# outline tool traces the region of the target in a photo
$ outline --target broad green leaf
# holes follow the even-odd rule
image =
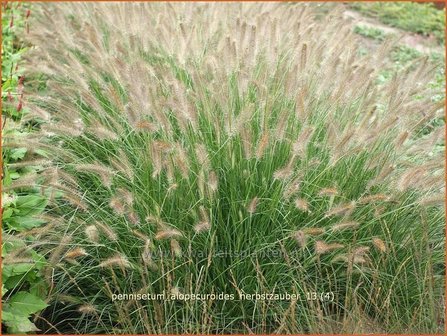
[[[2,219],[5,220],[11,217],[12,213],[13,213],[13,209],[11,208],[6,209],[4,210],[2,215]]]
[[[32,217],[22,217],[20,213],[20,216],[16,216],[9,219],[8,222],[8,227],[16,231],[21,232],[40,226],[46,222],[46,220]]]
[[[12,80],[8,79],[3,83],[2,88],[2,92],[6,92],[11,86],[11,81]]]
[[[2,172],[4,173],[3,186],[9,186],[12,182],[12,180],[10,176],[9,170],[5,167],[4,171]]]
[[[2,273],[3,277],[9,277],[17,275],[21,275],[26,273],[30,271],[34,268],[34,264],[30,263],[20,263],[16,264],[11,264],[3,265],[2,269]]]
[[[29,289],[29,291],[30,293],[39,297],[46,297],[46,296],[48,292],[48,285],[46,281],[42,279],[40,280],[36,280],[34,281]]]
[[[20,216],[29,216],[38,214],[42,213],[46,206],[48,202],[48,200],[37,195],[27,195],[25,196],[21,196],[17,197],[16,205],[17,209],[20,209]]]
[[[3,231],[2,230],[3,236],[2,253],[2,257],[4,257],[13,251],[19,248],[21,248],[25,246],[25,242],[24,241],[19,239],[15,240],[6,241],[6,233]]]
[[[11,151],[10,158],[13,160],[17,160],[21,159],[26,155],[27,149],[25,148],[18,148]]]
[[[24,315],[12,313],[6,309],[2,312],[2,321],[8,328],[8,333],[13,334],[20,334],[27,333],[40,330],[29,320],[29,317]]]
[[[17,275],[9,277],[7,277],[5,276],[3,280],[6,288],[9,290],[15,290],[21,288],[23,287],[21,286],[27,285],[28,280],[25,278],[27,278],[27,274],[23,274],[21,275]]]
[[[32,258],[35,262],[34,267],[39,270],[43,268],[47,263],[47,262],[46,258],[42,255],[32,250],[31,253]]]
[[[42,202],[43,200],[42,198],[37,195],[27,195],[23,196],[18,196],[17,199],[17,207],[32,207],[36,206]]]
[[[15,294],[10,298],[6,304],[10,311],[18,315],[28,315],[36,313],[41,310],[49,306],[43,300],[36,296],[32,294],[27,292],[22,291]]]
[[[10,175],[10,176],[12,180],[16,180],[16,179],[20,178],[21,175],[19,173],[15,172],[11,172]]]

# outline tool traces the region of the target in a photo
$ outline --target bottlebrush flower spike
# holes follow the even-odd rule
[[[324,254],[332,251],[338,249],[343,248],[343,245],[338,243],[334,243],[328,244],[322,241],[316,241],[315,244],[315,251],[317,255]]]
[[[77,310],[81,313],[84,314],[95,314],[97,313],[97,309],[93,305],[89,304],[86,304],[79,306]]]
[[[333,231],[338,231],[351,229],[355,229],[359,227],[359,223],[355,221],[346,221],[348,222],[343,222],[333,225],[332,228]]]
[[[338,194],[338,190],[335,188],[324,188],[320,190],[319,195],[322,196],[334,196]]]
[[[97,227],[94,225],[90,225],[85,228],[85,233],[87,237],[88,240],[94,243],[97,243],[99,239],[99,233]]]
[[[77,247],[69,251],[65,254],[65,258],[68,259],[75,259],[84,256],[88,255],[84,248]]]
[[[304,212],[310,212],[309,209],[309,204],[306,199],[301,198],[297,198],[295,201],[295,204],[296,208]]]
[[[194,231],[198,234],[204,232],[209,231],[211,227],[210,223],[207,221],[202,221],[198,223],[194,226]]]
[[[128,268],[132,267],[126,256],[123,255],[119,253],[103,261],[99,264],[99,267],[103,268],[108,267],[114,267],[114,266],[122,268]]]
[[[172,239],[171,242],[171,250],[175,256],[179,258],[180,257],[182,256],[182,250],[180,245],[178,241],[174,239]]]
[[[161,230],[156,234],[155,239],[160,240],[171,238],[179,238],[183,237],[182,233],[179,231],[175,229],[168,228],[164,230]]]
[[[381,239],[376,237],[372,239],[373,246],[374,245],[380,252],[384,253],[388,250],[387,249],[385,242]]]
[[[305,228],[302,230],[306,235],[315,236],[320,235],[326,232],[327,231],[323,228],[313,227],[307,227],[309,228]]]
[[[347,203],[341,204],[333,208],[326,213],[326,217],[335,216],[341,216],[350,214],[354,209],[355,207],[355,202],[353,201]]]
[[[304,248],[306,245],[307,241],[307,237],[305,233],[301,230],[294,232],[292,236],[301,248]]]
[[[255,213],[259,200],[259,198],[258,197],[254,197],[250,202],[247,207],[247,212],[249,212],[251,214]]]

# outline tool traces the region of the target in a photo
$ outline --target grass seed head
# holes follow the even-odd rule
[[[353,254],[356,255],[364,255],[368,252],[370,248],[367,246],[358,246],[360,247],[356,247],[353,251]]]
[[[258,197],[254,197],[249,203],[247,207],[247,212],[251,214],[255,213],[257,207],[259,202],[259,198]]]
[[[307,235],[311,236],[315,236],[323,234],[326,232],[325,228],[309,227],[310,228],[305,228],[301,230]]]
[[[152,269],[157,269],[157,267],[152,257],[153,244],[151,240],[147,239],[145,242],[144,248],[142,253],[141,256],[143,263],[148,267]]]
[[[194,226],[194,231],[198,234],[200,233],[209,231],[211,228],[211,226],[209,222],[207,221],[201,221]]]
[[[389,200],[389,196],[384,194],[376,194],[372,195],[364,196],[359,199],[359,203],[361,204],[365,204],[378,202],[387,201]]]
[[[299,177],[288,183],[283,193],[283,197],[288,200],[289,199],[299,191],[301,186],[302,181],[302,177]]]
[[[295,201],[295,204],[296,208],[304,212],[309,212],[309,204],[305,199],[301,198],[297,198]]]
[[[298,243],[299,247],[303,248],[306,246],[307,242],[307,237],[304,231],[300,230],[298,230],[292,234],[292,236],[296,241]]]
[[[87,237],[87,239],[93,243],[98,243],[99,239],[99,233],[97,227],[94,225],[90,225],[85,228],[85,233]]]
[[[128,159],[127,155],[124,151],[120,149],[118,154],[119,156],[118,158],[114,158],[110,160],[111,164],[116,171],[121,173],[130,180],[131,180],[132,182],[134,173],[133,168],[131,164]]]
[[[291,167],[287,166],[286,167],[276,170],[273,175],[274,179],[279,180],[286,180],[290,178],[293,173],[293,169]]]
[[[197,159],[200,166],[204,168],[209,169],[210,167],[210,162],[208,156],[208,152],[205,145],[203,144],[197,144],[195,150]]]
[[[69,259],[76,259],[76,258],[88,255],[88,254],[84,248],[77,247],[65,253],[65,254],[64,258]]]
[[[95,125],[87,129],[88,131],[97,137],[101,140],[105,141],[106,140],[114,141],[118,140],[118,135],[114,132],[103,126],[98,123]]]
[[[346,216],[348,215],[354,210],[355,206],[356,206],[354,201],[351,201],[351,202],[343,204],[340,204],[340,205],[333,208],[327,212],[325,216],[327,217],[336,216]]]
[[[97,312],[97,310],[94,305],[90,304],[84,304],[80,306],[79,306],[77,310],[81,313],[84,314],[90,315],[91,314],[96,314]]]
[[[372,239],[372,242],[375,248],[380,251],[380,252],[385,253],[387,250],[386,246],[383,240],[379,238],[376,237]]]
[[[100,229],[107,238],[112,241],[118,241],[118,237],[114,230],[110,227],[110,225],[96,221],[95,224],[96,227]]]
[[[431,196],[427,196],[421,200],[420,204],[423,206],[432,206],[441,205],[445,206],[446,198],[445,194],[439,194],[437,195]]]
[[[336,224],[332,226],[332,231],[338,231],[351,229],[355,229],[359,227],[359,223],[354,221],[346,221],[348,222],[343,222]]]
[[[174,239],[172,239],[170,243],[171,246],[171,250],[176,257],[178,258],[182,256],[182,250],[178,241]]]
[[[127,257],[121,254],[115,254],[115,255],[111,257],[106,259],[99,264],[99,266],[103,268],[110,267],[130,268],[131,266],[130,262],[128,261]]]
[[[94,163],[96,164],[77,164],[75,167],[76,170],[80,172],[94,173],[98,175],[100,178],[105,187],[110,188],[113,179],[114,173],[110,168],[105,166],[98,163]]]
[[[299,156],[303,156],[305,153],[309,142],[314,132],[314,128],[312,127],[308,127],[304,129],[303,129],[298,137],[296,141],[293,145],[293,150],[295,154]]]
[[[216,171],[211,171],[208,176],[209,182],[208,184],[210,189],[212,192],[216,192],[218,188],[218,178],[216,173],[214,172]]]
[[[125,211],[125,206],[122,201],[122,198],[117,196],[115,196],[110,199],[109,205],[114,211],[114,212],[120,216],[124,215]]]
[[[136,225],[138,225],[140,222],[138,215],[134,210],[131,211],[127,213],[127,218],[131,224]]]
[[[337,188],[324,188],[320,190],[319,195],[322,196],[334,196],[338,195],[338,191]]]
[[[262,135],[257,147],[256,154],[257,159],[261,159],[263,156],[265,152],[265,150],[268,144],[270,136],[268,131],[265,130]]]
[[[168,229],[158,231],[155,237],[157,240],[161,240],[173,238],[179,238],[183,237],[183,234],[178,230],[171,228],[166,228]]]
[[[317,255],[319,255],[331,252],[334,250],[340,249],[344,247],[342,244],[336,243],[332,243],[328,244],[320,240],[315,242],[315,251]]]

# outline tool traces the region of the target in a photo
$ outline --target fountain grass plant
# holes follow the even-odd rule
[[[32,139],[4,139],[5,145],[47,154],[48,164],[37,174],[11,189],[38,188],[50,198],[42,226],[28,232],[30,243],[37,240],[48,259],[47,279],[50,285],[49,307],[40,314],[47,322],[39,327],[53,333],[297,333],[385,331],[434,333],[443,328],[444,238],[444,163],[432,148],[444,140],[440,128],[421,134],[423,129],[443,113],[442,104],[432,102],[431,67],[422,57],[383,85],[376,80],[393,40],[387,42],[374,55],[358,56],[355,37],[335,11],[322,22],[315,21],[306,4],[166,3],[52,3],[39,6],[30,39],[36,51],[28,56],[28,72],[47,76],[45,92],[27,92],[31,116],[41,124],[41,132]],[[241,294],[293,294],[300,297],[289,300],[242,300]],[[118,294],[173,294],[177,299],[117,300]],[[182,294],[208,295],[198,300],[180,300]],[[209,294],[230,294],[234,299],[211,298]]]

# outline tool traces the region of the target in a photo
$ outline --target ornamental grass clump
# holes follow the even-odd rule
[[[30,117],[42,125],[34,139],[4,139],[5,146],[25,147],[38,154],[45,152],[50,163],[25,185],[10,186],[19,189],[32,186],[51,196],[46,215],[58,220],[45,234],[41,250],[47,252],[51,296],[40,327],[51,333],[277,333],[361,332],[346,323],[356,314],[386,332],[437,332],[440,327],[444,264],[444,211],[442,207],[444,188],[444,160],[431,149],[444,140],[442,131],[420,132],[442,113],[442,105],[432,103],[431,69],[426,59],[420,59],[384,85],[376,81],[392,41],[372,55],[360,56],[354,36],[337,11],[317,22],[306,4],[208,3],[62,3],[36,6],[36,18],[29,38],[35,49],[28,56],[28,73],[45,74],[46,90],[27,92]],[[297,294],[301,300],[240,300],[241,293]],[[114,294],[166,294],[165,300],[113,300]],[[202,300],[168,300],[169,293],[210,294]],[[234,300],[217,300],[219,293],[234,295]],[[332,293],[332,300],[320,300],[320,293]],[[319,293],[315,301],[309,293]]]

